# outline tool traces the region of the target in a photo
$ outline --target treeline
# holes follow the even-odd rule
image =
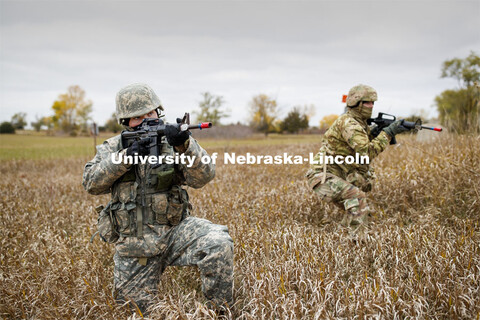
[[[470,133],[480,134],[480,57],[472,51],[468,57],[464,59],[454,58],[443,63],[441,77],[444,78],[452,78],[457,80],[459,88],[446,90],[436,97],[435,100],[441,123],[452,132],[463,133]]]
[[[480,134],[480,57],[473,51],[465,59],[455,58],[444,62],[441,69],[441,78],[452,78],[457,80],[459,88],[446,90],[434,98],[441,124],[452,132]],[[323,117],[318,127],[309,127],[309,122],[315,111],[315,105],[293,106],[283,118],[279,116],[280,112],[276,99],[265,94],[258,94],[249,102],[246,114],[249,127],[254,131],[267,135],[271,133],[292,133],[311,132],[313,128],[318,132],[325,132],[338,116],[333,114]],[[44,117],[36,117],[35,121],[31,122],[31,126],[37,131],[44,129],[49,133],[59,132],[73,136],[90,134],[90,125],[92,121],[92,101],[86,99],[85,91],[78,86],[70,86],[66,93],[59,95],[58,99],[54,101],[51,108],[53,115]],[[221,125],[221,121],[229,117],[230,111],[224,107],[225,101],[223,97],[209,92],[202,92],[197,111],[192,112],[195,120],[200,122],[207,121],[214,123],[216,127]],[[0,133],[13,133],[17,130],[23,130],[27,124],[25,112],[19,112],[12,117],[10,122],[4,122],[0,124]],[[99,126],[99,131],[118,132],[124,128],[118,124],[114,112],[104,124]]]
[[[53,113],[51,116],[36,117],[35,121],[30,122],[35,131],[39,131],[44,127],[50,135],[56,132],[60,132],[74,136],[80,134],[89,135],[89,124],[92,119],[91,115],[93,102],[91,100],[87,100],[85,91],[77,85],[69,87],[66,93],[59,95],[58,99],[54,101],[51,108]],[[15,133],[15,130],[23,130],[27,125],[27,113],[20,112],[13,115],[10,122],[3,122],[0,126],[0,133]]]
[[[249,120],[247,121],[252,130],[247,130],[241,129],[242,133],[254,131],[261,132],[265,134],[282,132],[297,133],[309,128],[309,118],[314,115],[314,105],[301,107],[296,105],[288,114],[285,118],[281,119],[278,116],[277,101],[263,94],[259,94],[253,98],[249,105]],[[224,124],[223,121],[230,116],[230,110],[224,107],[225,101],[223,96],[213,94],[209,92],[202,92],[201,99],[198,103],[198,109],[192,112],[194,122],[212,122],[215,127],[225,126],[230,129],[220,131],[222,132],[230,130],[235,126],[244,126],[238,122],[234,124]],[[100,131],[118,132],[122,130],[122,126],[118,125],[114,112],[104,126],[99,127]]]

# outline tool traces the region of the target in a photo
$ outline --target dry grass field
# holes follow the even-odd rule
[[[401,137],[399,145],[387,149],[374,163],[378,179],[369,197],[376,210],[369,239],[364,243],[352,243],[337,223],[322,224],[324,214],[338,220],[339,214],[332,206],[321,203],[307,187],[304,177],[307,165],[224,165],[220,157],[215,179],[201,190],[189,190],[194,207],[193,215],[228,226],[235,245],[235,304],[227,318],[254,319],[480,319],[480,139],[476,137],[453,136],[442,133],[440,139],[430,142],[418,142],[412,137]],[[0,241],[0,319],[115,319],[140,318],[114,302],[112,295],[113,259],[114,247],[97,239],[90,244],[90,236],[95,232],[96,214],[93,208],[108,201],[108,196],[90,196],[81,187],[82,167],[92,156],[91,140],[80,138],[42,138],[43,148],[28,142],[28,136],[17,137],[5,136],[0,139],[1,162]],[[152,319],[216,319],[214,313],[206,309],[196,269],[169,267],[161,279],[159,301],[151,315]],[[294,137],[225,142],[199,141],[211,152],[230,152],[274,155],[284,153],[305,155],[318,150],[320,137]]]

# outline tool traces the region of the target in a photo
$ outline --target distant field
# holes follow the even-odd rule
[[[94,146],[93,137],[60,137],[40,135],[29,135],[25,134],[17,135],[3,135],[0,135],[0,160],[21,159],[61,159],[75,157],[94,157]],[[266,137],[263,135],[255,135],[247,139],[200,139],[202,146],[209,148],[217,148],[237,146],[261,146],[286,144],[320,142],[322,136],[314,135],[285,135],[273,134]],[[97,138],[97,144],[101,144],[106,139],[114,135],[103,135]]]
[[[374,161],[377,179],[368,200],[375,209],[367,242],[355,244],[347,237],[347,233],[337,222],[342,215],[334,206],[324,203],[308,188],[304,176],[309,165],[225,165],[219,158],[215,179],[201,189],[188,188],[194,215],[227,226],[234,241],[235,265],[235,303],[226,319],[252,320],[263,319],[480,319],[480,144],[478,138],[443,134],[433,141],[419,142],[413,137],[399,137],[399,145],[389,148]],[[132,316],[126,308],[116,304],[113,297],[113,246],[96,239],[90,244],[90,237],[96,230],[96,206],[107,203],[109,195],[91,196],[81,186],[83,166],[93,155],[93,143],[91,138],[74,138],[2,136],[0,170],[0,319],[140,319],[139,315]],[[196,269],[168,267],[160,282],[158,300],[151,319],[221,319],[206,307]],[[266,155],[282,153],[306,155],[319,149],[319,136],[272,136],[267,139],[259,137],[243,140],[202,140],[201,144],[209,150]],[[325,216],[331,217],[333,222],[323,225]]]
[[[74,157],[82,157],[94,154],[93,139],[84,137],[58,137],[27,135],[0,135],[0,160],[21,159],[58,159]]]

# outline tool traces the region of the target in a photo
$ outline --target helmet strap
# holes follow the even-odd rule
[[[163,108],[158,107],[154,110],[156,110],[158,118],[160,118],[165,116],[165,114],[162,114],[162,112]]]
[[[356,105],[350,106],[347,105],[347,107],[353,109],[354,108],[356,108],[362,105],[360,104],[363,102],[359,101]]]

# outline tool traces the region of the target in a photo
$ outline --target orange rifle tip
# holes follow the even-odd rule
[[[346,103],[347,95],[343,95],[342,98],[342,103]]]

